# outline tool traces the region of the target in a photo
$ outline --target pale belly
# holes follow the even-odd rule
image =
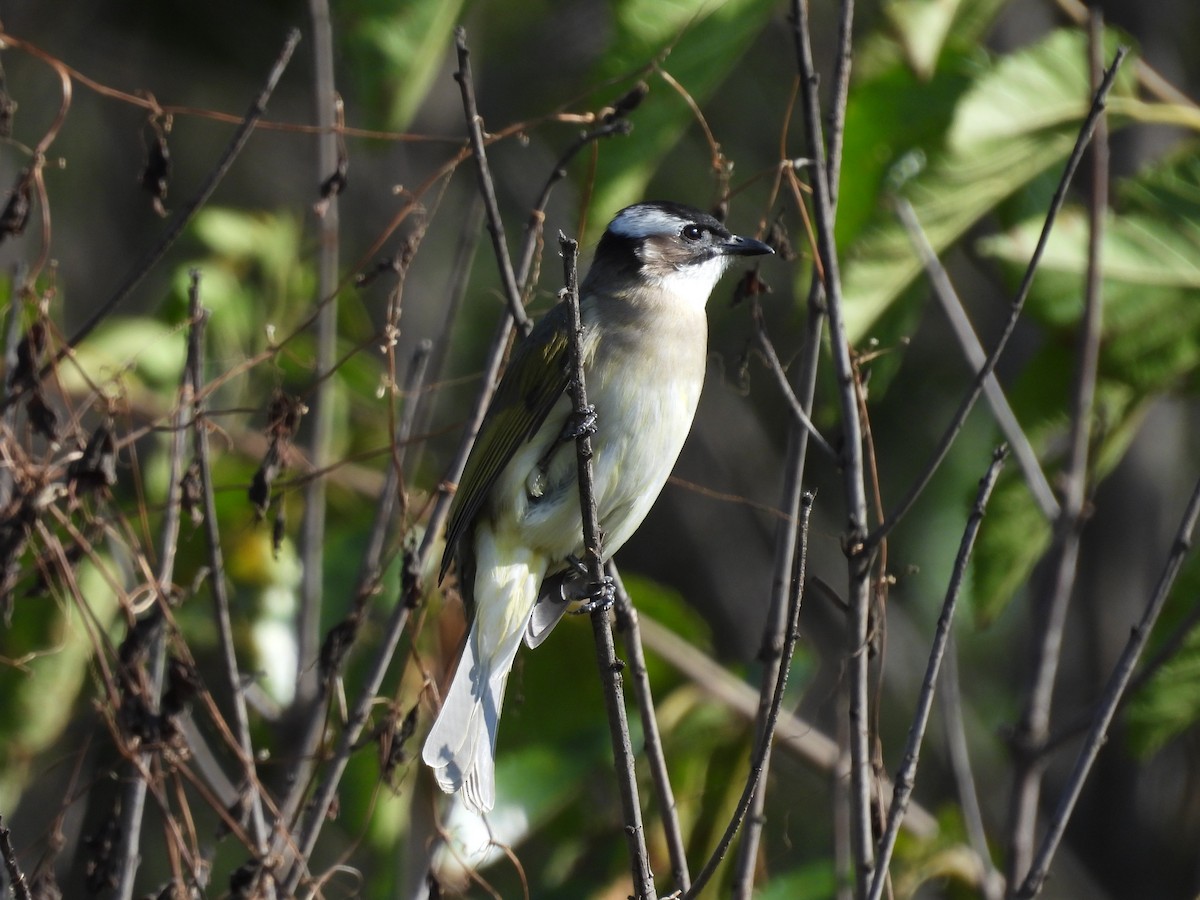
[[[628,365],[610,365],[588,375],[589,398],[597,411],[597,432],[593,436],[593,476],[605,559],[611,556],[630,537],[648,513],[671,472],[690,430],[703,378],[701,356],[699,374],[693,367],[690,379],[675,371],[669,377],[634,380]],[[491,517],[495,531],[509,534],[551,561],[549,571],[557,570],[568,556],[582,557],[583,549],[575,442],[559,440],[573,405],[565,396],[553,409],[540,431],[511,460],[492,492]],[[515,502],[496,502],[501,498],[515,498]]]

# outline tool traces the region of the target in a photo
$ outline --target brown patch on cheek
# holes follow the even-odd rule
[[[687,248],[679,246],[677,242],[670,238],[653,237],[645,240],[639,252],[644,271],[649,274],[656,275],[666,274],[676,270],[693,257]]]

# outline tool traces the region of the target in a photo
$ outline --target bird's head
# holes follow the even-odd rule
[[[693,207],[668,201],[654,201],[636,204],[621,210],[609,224],[597,247],[591,270],[583,288],[602,292],[608,286],[637,287],[647,290],[660,290],[704,305],[717,281],[735,257],[774,253],[773,249],[762,241],[732,234],[713,216]]]

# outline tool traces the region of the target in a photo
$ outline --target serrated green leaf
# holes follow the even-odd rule
[[[1050,167],[1062,163],[1075,143],[1077,128],[1090,106],[1086,38],[1076,30],[1060,30],[1034,45],[996,61],[972,76],[972,83],[957,105],[944,147],[912,147],[932,161],[903,187],[934,249],[941,252],[995,206]],[[920,271],[920,264],[902,227],[889,217],[851,246],[843,272],[843,287],[847,302],[847,325],[850,341],[861,341],[875,321]],[[1131,111],[1138,108],[1130,77],[1118,78],[1113,94],[1128,100]],[[1114,45],[1117,35],[1109,33],[1105,43]]]
[[[991,498],[987,516],[978,536],[971,569],[973,611],[976,624],[986,628],[1004,610],[1027,580],[1032,569],[1048,548],[1051,537],[1051,527],[1037,507],[1020,475],[1014,472],[1002,477]]]
[[[1133,699],[1128,708],[1127,715],[1130,746],[1137,755],[1144,757],[1151,755],[1174,737],[1193,727],[1200,718],[1200,629],[1193,629],[1181,649],[1159,669],[1155,676]]]

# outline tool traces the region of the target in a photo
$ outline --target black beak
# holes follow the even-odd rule
[[[755,239],[732,234],[727,240],[722,243],[722,253],[726,255],[747,256],[770,254],[775,252],[770,245]]]

